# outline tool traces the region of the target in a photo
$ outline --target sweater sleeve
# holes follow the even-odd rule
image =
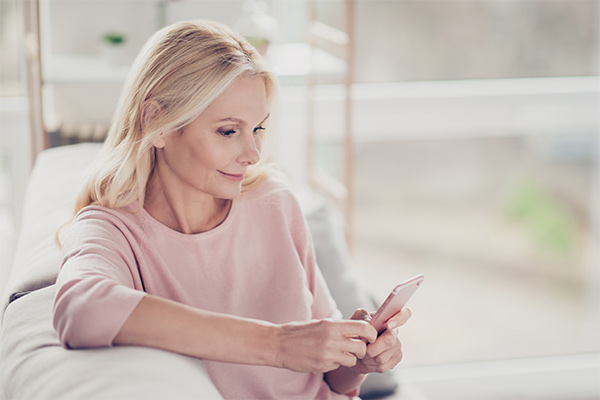
[[[69,348],[82,348],[111,346],[114,339],[131,313],[145,294],[141,289],[141,279],[139,275],[136,258],[127,236],[125,227],[115,216],[97,211],[84,212],[78,215],[70,227],[63,243],[63,256],[61,269],[58,275],[54,309],[53,324],[62,344]]]

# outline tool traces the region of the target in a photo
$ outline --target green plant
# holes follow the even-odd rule
[[[518,186],[508,205],[507,210],[509,217],[526,225],[537,243],[543,247],[565,252],[571,251],[574,245],[576,228],[576,224],[570,212],[560,201],[534,183],[525,183]]]
[[[105,42],[111,45],[119,45],[125,42],[125,37],[123,34],[116,32],[111,32],[104,34],[102,38]]]

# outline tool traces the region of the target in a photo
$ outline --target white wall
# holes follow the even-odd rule
[[[8,160],[9,173],[11,177],[10,182],[10,205],[14,210],[14,223],[17,228],[20,222],[21,209],[27,181],[32,163],[32,153],[30,137],[27,104],[26,98],[6,98],[0,97],[0,148],[4,155]]]
[[[6,174],[0,174],[0,200],[0,294],[3,290],[3,287],[7,280],[9,267],[12,263],[14,249],[16,242],[16,236],[20,225],[23,200],[32,160],[31,146],[28,122],[27,103],[25,98],[6,98],[0,97],[0,155],[6,169]]]

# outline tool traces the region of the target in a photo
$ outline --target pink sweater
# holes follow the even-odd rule
[[[280,182],[268,180],[253,191],[234,200],[229,215],[219,227],[205,233],[188,235],[172,230],[151,217],[145,210],[133,214],[134,205],[121,209],[111,209],[95,206],[86,207],[76,217],[63,243],[63,263],[57,281],[57,292],[54,309],[54,324],[63,345],[73,348],[111,346],[114,338],[130,314],[146,293],[163,297],[202,309],[278,323],[340,316],[316,263],[311,237],[300,209],[291,192]],[[225,398],[287,399],[291,398],[314,399],[347,398],[331,391],[320,374],[305,374],[277,368],[205,361],[211,379]]]

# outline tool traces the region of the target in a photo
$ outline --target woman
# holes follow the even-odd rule
[[[270,167],[260,163],[261,144],[269,111],[277,86],[275,77],[265,67],[258,53],[242,38],[214,21],[181,22],[157,32],[139,53],[124,88],[111,131],[99,159],[77,199],[76,215],[63,241],[63,262],[58,278],[53,323],[64,346],[73,348],[126,345],[150,346],[204,359],[212,381],[225,398],[337,398],[355,394],[366,373],[387,371],[402,359],[401,347],[393,327],[405,324],[410,312],[398,314],[389,323],[388,330],[378,338],[365,310],[358,310],[351,320],[342,320],[315,263],[311,239],[297,203],[288,188],[272,176]]]

